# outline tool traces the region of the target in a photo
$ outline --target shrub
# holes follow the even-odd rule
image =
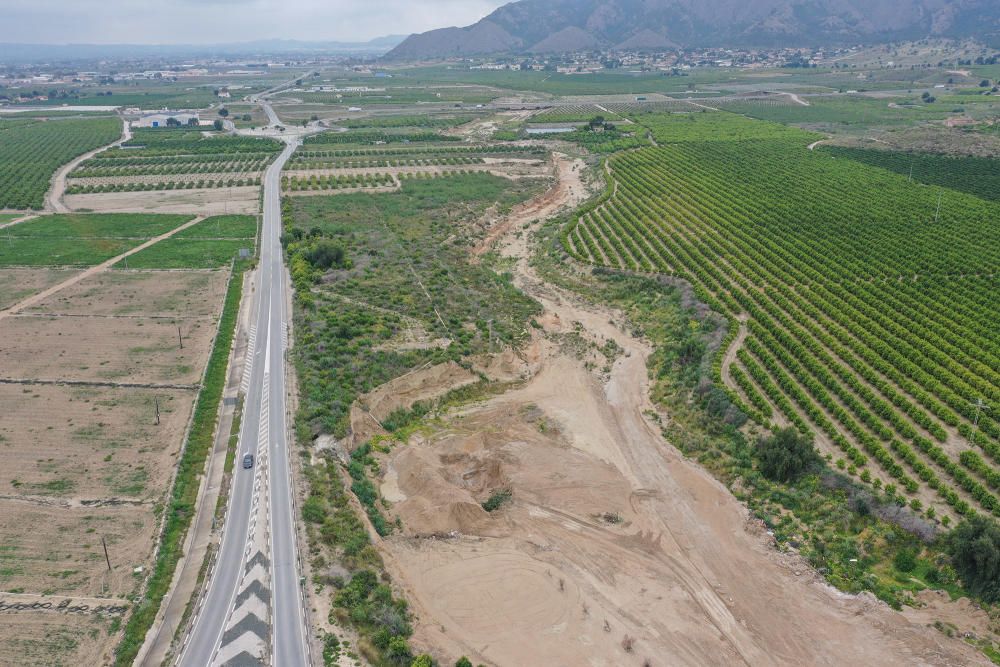
[[[908,573],[913,571],[916,567],[916,554],[914,550],[905,548],[896,553],[894,560],[894,566],[901,572]]]
[[[483,509],[488,512],[492,512],[498,509],[512,498],[512,491],[508,488],[504,488],[494,492],[482,505]]]
[[[812,438],[801,435],[795,428],[786,428],[776,432],[770,437],[760,439],[756,449],[760,470],[768,478],[776,481],[785,482],[793,481],[805,473],[820,466],[821,460],[812,443]]]

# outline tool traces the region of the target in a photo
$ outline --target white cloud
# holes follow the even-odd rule
[[[406,34],[441,27],[472,23],[502,4],[503,0],[157,0],[138,2],[131,0],[0,0],[0,12],[6,29],[1,41],[31,43],[215,43],[277,38],[307,40],[361,41],[388,34]]]

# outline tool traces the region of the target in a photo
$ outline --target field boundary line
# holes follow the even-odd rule
[[[110,268],[120,261],[152,246],[204,220],[204,216],[197,216],[191,220],[159,236],[153,238],[121,254],[83,271],[58,284],[25,299],[5,309],[0,311],[0,320],[17,313],[25,308],[36,305],[51,296],[82,281],[87,278]]]
[[[102,387],[165,390],[196,391],[201,388],[201,384],[172,384],[117,382],[111,381],[59,379],[17,378],[6,378],[0,377],[0,384],[37,385],[98,386]]]

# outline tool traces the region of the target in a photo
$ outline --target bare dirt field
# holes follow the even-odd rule
[[[0,498],[0,535],[4,536],[0,555],[0,590],[11,592],[20,590],[47,595],[77,595],[124,598],[138,588],[142,578],[133,573],[133,568],[147,565],[153,550],[157,522],[152,505],[125,504],[87,507],[66,507],[58,504],[48,505],[16,499]],[[113,569],[108,571],[101,540],[103,536],[107,543]]]
[[[211,320],[140,319],[73,316],[19,315],[0,320],[0,367],[3,379],[28,379],[170,384],[189,385],[199,382],[216,326]],[[184,342],[183,350],[179,347],[178,325]]]
[[[197,394],[196,389],[107,386],[114,383],[196,385],[200,380],[215,332],[228,277],[228,271],[100,271],[58,290],[31,307],[32,312],[4,317],[0,322],[0,378],[27,382],[0,381],[0,600],[0,665],[109,664],[119,635],[121,614],[56,611],[64,599],[95,598],[88,607],[118,604],[139,591],[149,573],[165,498]],[[19,281],[23,294],[38,294],[76,272],[9,270],[0,275]],[[10,610],[9,605],[27,599],[50,607],[47,611]],[[183,350],[178,343],[178,325],[183,337]]]
[[[78,273],[75,269],[40,269],[18,268],[5,268],[0,270],[0,311],[26,297],[32,295],[59,283]]]
[[[451,414],[440,429],[414,437],[385,456],[381,489],[404,529],[381,543],[388,568],[417,613],[415,643],[453,660],[465,653],[475,662],[505,665],[954,665],[985,664],[985,658],[970,646],[910,620],[870,596],[848,596],[829,587],[797,556],[778,553],[764,530],[720,483],[665,442],[653,420],[646,363],[652,348],[619,328],[620,314],[585,303],[572,294],[543,282],[529,265],[524,225],[538,218],[537,211],[511,225],[499,223],[501,253],[515,261],[515,283],[542,303],[544,334],[537,334],[529,354],[538,370],[527,383],[500,396]],[[611,339],[622,349],[606,376],[594,374],[559,342],[566,332],[575,332],[599,345]],[[491,514],[480,504],[500,490],[509,490],[512,499]]]
[[[99,615],[81,615],[49,611],[39,612],[0,613],[0,664],[27,667],[70,667],[82,665],[108,665],[112,659],[110,651],[106,646],[107,620]]]
[[[259,206],[258,200],[259,186],[244,186],[229,188],[131,192],[69,195],[63,197],[66,204],[72,211],[115,212],[138,212],[181,213],[206,215],[233,214],[257,214]]]
[[[117,270],[103,272],[90,277],[73,286],[59,292],[40,304],[27,309],[26,313],[129,317],[171,317],[184,319],[216,317],[220,308],[217,297],[226,287],[229,271],[212,270],[156,271]]]
[[[161,472],[172,469],[183,438],[195,394],[193,390],[156,390],[83,386],[0,384],[0,403],[3,407],[3,418],[0,422],[0,454],[4,462],[0,483],[0,495],[45,496],[53,500],[74,499],[88,500],[117,498],[156,499],[165,494],[168,477]],[[160,424],[156,424],[156,404],[159,404]]]

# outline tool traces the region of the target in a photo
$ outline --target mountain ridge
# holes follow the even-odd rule
[[[1000,3],[995,0],[520,0],[501,7],[471,26],[443,28],[409,36],[385,56],[395,60],[505,53],[543,53],[601,48],[640,49],[723,46],[746,47],[816,46],[846,45],[937,37],[976,38],[994,46],[1000,46]]]

